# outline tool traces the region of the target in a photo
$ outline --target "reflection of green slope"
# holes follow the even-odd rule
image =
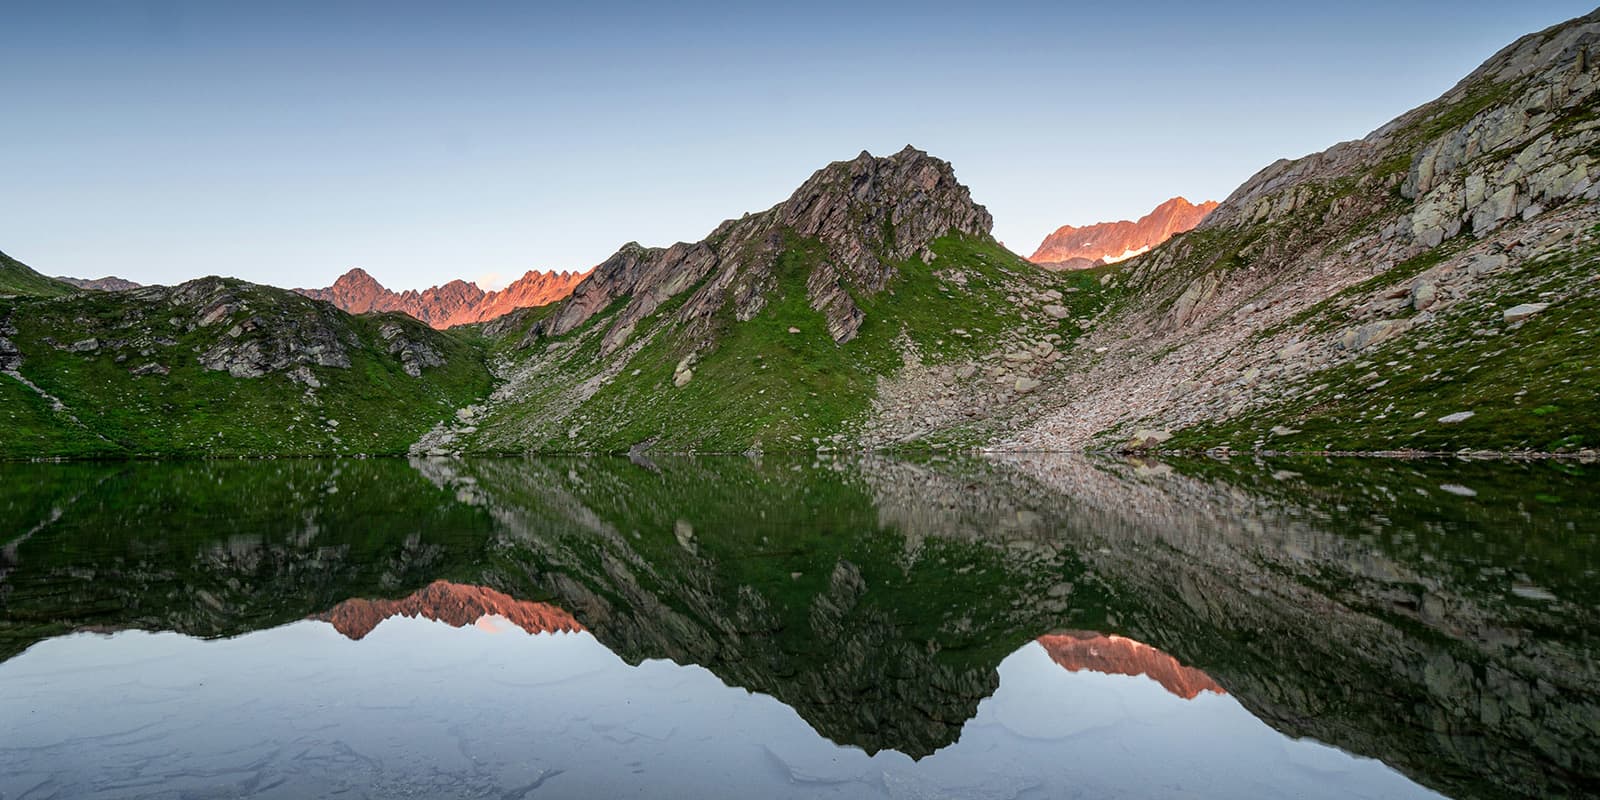
[[[1079,540],[1093,570],[1108,573],[1139,598],[1114,597],[1121,630],[1207,672],[1259,717],[1279,730],[1378,757],[1429,786],[1463,797],[1583,795],[1600,773],[1600,753],[1591,743],[1600,727],[1600,679],[1593,654],[1600,621],[1587,595],[1559,596],[1575,587],[1568,577],[1595,573],[1600,557],[1593,507],[1477,509],[1468,500],[1439,491],[1439,484],[1469,481],[1502,496],[1551,492],[1568,497],[1593,497],[1594,477],[1536,466],[1434,462],[1329,463],[1312,460],[1255,464],[1182,463],[1179,469],[1211,474],[1203,481],[1158,469],[1109,465],[1058,470],[1042,459],[1015,459],[1018,467],[1084,502],[1075,527],[1099,533]],[[1555,601],[1532,600],[1512,593],[1515,585],[1559,587]],[[1282,483],[1304,481],[1297,494],[1311,501],[1297,504]]]
[[[731,684],[772,695],[791,706],[828,738],[872,751],[890,748],[921,756],[955,740],[960,727],[996,685],[995,664],[1039,632],[1037,614],[1025,611],[1033,596],[1077,569],[1067,557],[1044,563],[1016,561],[994,547],[935,536],[915,546],[905,534],[882,524],[868,484],[853,470],[788,460],[750,461],[732,458],[663,461],[655,473],[620,459],[577,462],[473,462],[469,475],[544,569],[533,580],[629,662],[661,657],[705,666]],[[589,530],[575,530],[550,514],[592,522]]]
[[[1106,462],[1017,457],[1002,465],[724,458],[634,464],[622,459],[298,462],[107,466],[91,465],[0,466],[0,506],[9,530],[26,531],[61,513],[0,559],[1,655],[63,630],[136,626],[211,636],[245,632],[320,612],[349,597],[401,597],[439,577],[562,606],[631,664],[651,657],[703,665],[730,684],[775,696],[835,742],[922,755],[953,741],[981,698],[994,691],[999,660],[1035,635],[1063,627],[1119,633],[1147,643],[1208,674],[1272,727],[1387,761],[1421,782],[1460,797],[1583,795],[1600,775],[1600,700],[1593,649],[1600,627],[1584,578],[1600,568],[1591,477],[1549,467],[1406,462],[1179,464],[1177,471]],[[1473,486],[1482,504],[1437,490],[1441,482]],[[1542,587],[1555,601],[1512,595],[1511,584]]]
[[[0,541],[0,656],[9,658],[41,638],[73,630],[135,628],[176,631],[200,637],[229,636],[295,621],[352,596],[407,593],[480,553],[489,534],[487,516],[424,481],[402,461],[183,462],[174,464],[100,464],[0,465],[0,529],[19,533]]]

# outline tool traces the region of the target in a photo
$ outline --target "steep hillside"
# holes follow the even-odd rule
[[[504,384],[485,407],[465,411],[460,432],[440,428],[419,450],[621,450],[650,443],[661,448],[730,451],[852,445],[866,437],[883,380],[912,363],[939,371],[941,397],[920,413],[957,430],[984,426],[1006,406],[1024,402],[1037,384],[1035,373],[1050,368],[1057,345],[1079,334],[1080,315],[1090,313],[1104,293],[1097,275],[1056,276],[1037,270],[993,241],[990,216],[956,179],[949,164],[909,147],[890,157],[861,156],[822,168],[787,200],[764,212],[726,221],[701,242],[654,249],[630,243],[601,265],[560,305],[518,315],[488,329],[503,339],[499,355]]]
[[[67,294],[74,290],[71,285],[48,278],[0,251],[0,296],[24,296],[55,297]]]
[[[1119,262],[1148,251],[1175,235],[1193,229],[1219,204],[1215,200],[1193,205],[1181,196],[1163,202],[1150,213],[1135,221],[1104,222],[1079,228],[1067,224],[1047,236],[1029,260],[1046,268],[1059,269],[1077,269]]]
[[[357,317],[286,291],[222,278],[205,278],[174,287],[151,287],[111,293],[87,292],[57,299],[0,299],[0,458],[109,456],[400,453],[424,431],[489,390],[489,377],[474,343],[438,332],[399,314]]]
[[[1274,163],[1241,186],[1193,231],[1119,267],[1125,298],[1071,354],[1058,382],[1044,388],[1062,399],[1060,407],[1000,438],[1006,447],[1042,448],[1133,445],[1301,450],[1478,449],[1580,450],[1600,445],[1600,204],[1600,11],[1524,38],[1501,51],[1449,92],[1358,140],[1301,159]]]
[[[361,268],[355,268],[341,276],[332,286],[322,289],[295,289],[302,295],[329,302],[352,314],[396,311],[407,314],[437,329],[488,321],[520,309],[545,305],[565,298],[587,273],[530,271],[501,290],[486,292],[474,283],[457,280],[421,291],[394,292],[384,287]]]

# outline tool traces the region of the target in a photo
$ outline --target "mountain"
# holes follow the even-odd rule
[[[79,292],[59,298],[0,298],[0,454],[0,458],[185,455],[208,456],[282,454],[401,453],[427,429],[489,390],[489,375],[474,345],[395,313],[359,317],[281,289],[210,276],[174,287],[148,287],[116,292]]]
[[[838,161],[812,174],[788,199],[764,211],[725,221],[701,241],[651,249],[630,243],[597,267],[562,303],[507,318],[486,331],[505,338],[504,384],[461,425],[474,431],[463,436],[443,427],[419,445],[419,451],[488,450],[623,450],[646,443],[669,449],[732,451],[841,444],[860,440],[883,381],[907,363],[952,364],[979,353],[1026,352],[1008,368],[950,378],[942,414],[976,416],[1024,396],[1038,383],[1033,373],[1051,368],[1053,344],[1077,334],[1073,318],[1096,307],[1099,283],[1091,278],[1056,276],[1034,268],[993,241],[990,215],[957,179],[950,164],[909,146],[894,155]],[[987,383],[980,399],[962,402],[963,384]]]
[[[1600,93],[1600,15],[1599,11],[1524,37],[1500,51],[1446,93],[1357,140],[1300,159],[1270,164],[1232,193],[1196,229],[1118,267],[1127,297],[1071,353],[1060,379],[1044,389],[1061,400],[1058,407],[1017,425],[999,446],[1025,449],[1134,446],[1306,450],[1594,450],[1600,438],[1600,336],[1593,335],[1600,304]]]
[[[1104,222],[1080,228],[1063,226],[1045,238],[1029,260],[1039,265],[1057,269],[1076,269],[1119,262],[1143,253],[1165,241],[1175,234],[1191,230],[1219,205],[1214,200],[1192,205],[1184,197],[1175,197],[1159,205],[1150,213],[1135,221]]]
[[[295,289],[299,294],[333,303],[343,310],[356,314],[396,311],[407,314],[437,329],[487,321],[519,309],[544,305],[565,298],[587,273],[530,271],[501,290],[485,292],[474,283],[457,280],[421,291],[394,292],[384,287],[361,268],[355,268],[340,276],[332,286],[322,289]]]
[[[73,291],[73,287],[60,281],[49,278],[0,251],[0,297],[9,296],[28,296],[51,297],[64,295]]]
[[[386,619],[401,616],[439,621],[459,628],[474,624],[484,617],[494,615],[503,617],[529,634],[584,631],[583,626],[564,610],[549,604],[516,599],[488,587],[460,584],[438,580],[400,600],[350,599],[325,612],[310,618],[331,623],[340,633],[353,640],[361,640]]]
[[[121,291],[131,289],[140,288],[142,284],[113,276],[108,276],[97,279],[84,279],[61,276],[56,276],[55,280],[68,284],[79,289],[95,291]]]

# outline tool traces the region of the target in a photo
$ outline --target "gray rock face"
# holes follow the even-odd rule
[[[829,333],[838,343],[853,339],[865,316],[851,298],[850,289],[868,295],[882,290],[896,274],[895,264],[917,256],[931,262],[930,242],[949,233],[988,236],[993,220],[956,179],[949,164],[908,146],[893,156],[878,158],[864,152],[854,160],[837,162],[818,171],[787,200],[769,210],[722,223],[703,241],[650,249],[631,242],[597,267],[552,317],[534,325],[522,343],[527,347],[540,337],[568,333],[614,303],[623,303],[602,342],[606,354],[626,344],[639,320],[654,313],[666,300],[699,286],[674,317],[683,324],[703,323],[732,301],[736,320],[748,320],[761,310],[775,284],[779,257],[810,241],[822,248],[806,283],[811,307],[827,316]]]
[[[399,357],[405,372],[412,377],[421,377],[423,368],[443,366],[445,360],[431,347],[425,342],[407,336],[405,330],[399,325],[391,322],[381,326],[379,331],[381,339],[388,344],[388,352]]]
[[[3,335],[0,335],[0,372],[15,370],[22,364],[22,354],[15,344]],[[0,326],[0,334],[7,333],[4,328]]]

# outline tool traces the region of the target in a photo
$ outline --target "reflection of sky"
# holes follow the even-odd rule
[[[274,797],[314,796],[350,789],[381,796],[498,796],[563,797],[1059,797],[1385,797],[1432,796],[1385,766],[1311,742],[1289,740],[1249,715],[1232,697],[1207,693],[1185,702],[1147,678],[1067,672],[1031,642],[1000,664],[1001,686],[966,726],[958,743],[919,762],[892,751],[872,756],[821,739],[794,711],[769,697],[726,686],[707,670],[655,660],[630,668],[588,634],[495,636],[416,619],[396,618],[359,642],[348,641],[324,623],[302,622],[229,640],[205,642],[170,634],[77,635],[46,641],[0,667],[0,794],[126,796],[206,790]]]

